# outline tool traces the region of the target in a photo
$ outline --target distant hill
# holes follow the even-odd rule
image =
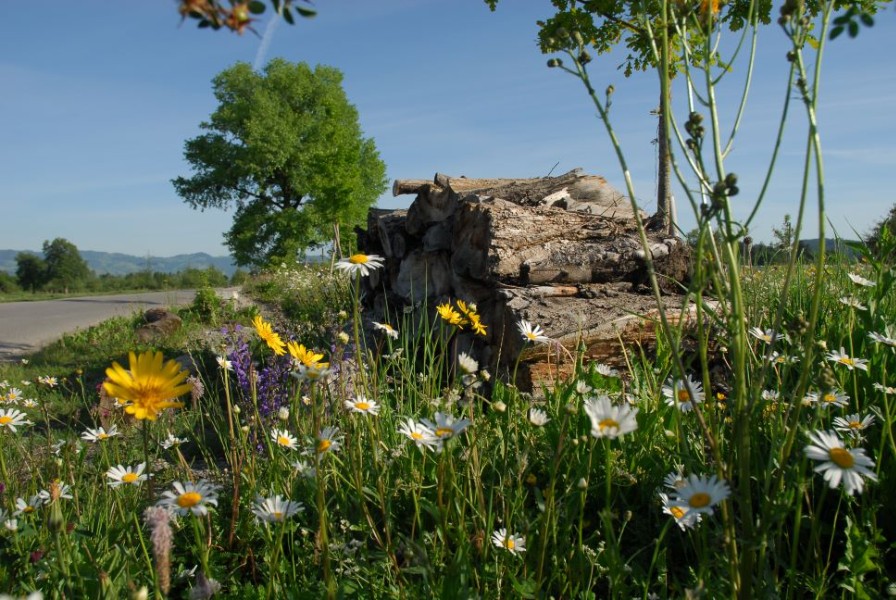
[[[122,275],[144,271],[149,271],[165,273],[175,273],[190,268],[204,269],[210,267],[214,267],[230,277],[236,269],[233,259],[228,256],[214,256],[204,253],[183,254],[170,257],[139,256],[84,250],[80,250],[80,255],[87,263],[90,269],[99,275],[103,274]],[[15,274],[16,268],[15,258],[20,250],[0,250],[0,270]],[[41,256],[42,252],[26,251]]]
[[[825,243],[826,253],[840,253],[845,254],[850,259],[859,257],[859,253],[846,243],[861,243],[854,240],[847,240],[826,238]],[[820,246],[820,241],[817,237],[813,239],[803,239],[799,241],[803,245],[813,254],[817,253]]]

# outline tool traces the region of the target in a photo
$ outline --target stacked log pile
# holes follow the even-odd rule
[[[574,171],[559,176],[533,179],[467,179],[437,174],[433,180],[396,180],[393,195],[416,194],[408,210],[370,210],[367,231],[359,231],[359,246],[365,253],[385,256],[385,268],[368,278],[365,299],[371,320],[396,322],[392,313],[411,312],[413,307],[429,309],[422,317],[431,319],[435,305],[455,298],[474,303],[489,331],[486,337],[462,334],[458,348],[473,353],[480,363],[499,370],[514,363],[522,351],[522,387],[541,384],[570,367],[563,364],[565,354],[555,345],[525,345],[515,325],[523,318],[542,327],[548,336],[571,351],[584,342],[587,358],[617,366],[624,362],[619,343],[650,341],[658,306],[649,288],[643,250],[630,201],[601,178]],[[668,306],[680,309],[683,303],[678,293],[688,276],[689,258],[687,247],[679,238],[657,231],[648,231],[649,246]]]

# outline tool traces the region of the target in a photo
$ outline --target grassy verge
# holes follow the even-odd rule
[[[620,375],[598,365],[582,364],[575,377],[537,399],[495,381],[482,365],[444,363],[456,326],[436,317],[423,347],[401,322],[369,341],[370,355],[355,352],[349,280],[323,272],[281,271],[266,275],[251,285],[274,308],[269,319],[250,326],[251,313],[215,312],[215,319],[198,319],[196,307],[180,311],[186,325],[174,338],[144,346],[132,335],[137,318],[117,319],[61,341],[22,364],[3,366],[5,411],[17,411],[31,424],[2,428],[4,532],[0,533],[0,590],[22,594],[38,589],[51,597],[122,597],[145,588],[156,597],[372,597],[681,597],[687,594],[727,595],[732,586],[729,558],[721,552],[735,500],[729,493],[734,481],[713,478],[718,470],[706,432],[724,456],[737,427],[727,394],[731,388],[724,349],[715,357],[720,365],[707,382],[688,387],[674,377],[669,348],[635,362],[631,373]],[[830,354],[809,364],[799,343],[802,310],[812,291],[810,267],[786,290],[778,270],[755,270],[746,277],[753,354],[748,371],[754,389],[749,488],[763,516],[756,539],[765,552],[753,575],[783,595],[794,597],[886,593],[896,524],[883,507],[894,494],[893,391],[888,376],[896,364],[888,320],[895,310],[890,269],[833,265],[824,280],[823,325],[813,336]],[[161,410],[157,420],[138,420],[104,396],[98,385],[113,360],[127,367],[128,351],[191,356],[196,367],[181,408]],[[849,455],[871,459],[867,470],[839,465],[837,486],[812,471],[822,463],[806,452],[816,432],[831,430]],[[809,393],[801,398],[791,394],[805,368],[813,371]],[[766,331],[780,305],[786,328]],[[793,452],[784,455],[783,442],[796,430]],[[173,513],[145,512],[160,503]]]

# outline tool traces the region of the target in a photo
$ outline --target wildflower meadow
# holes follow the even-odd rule
[[[877,598],[896,594],[896,468],[896,268],[886,260],[896,243],[884,235],[882,254],[856,243],[859,259],[826,254],[824,243],[811,260],[796,252],[806,204],[819,207],[818,238],[825,239],[823,160],[815,113],[820,72],[808,68],[804,53],[820,58],[835,17],[834,3],[822,3],[811,15],[802,3],[785,2],[779,26],[793,43],[788,90],[795,99],[780,121],[801,119],[807,129],[797,235],[782,264],[754,269],[741,251],[749,223],[733,216],[738,177],[724,167],[740,119],[720,112],[714,91],[727,82],[714,35],[702,36],[675,82],[688,104],[681,127],[671,113],[667,124],[679,144],[674,165],[700,223],[693,250],[693,275],[681,290],[697,318],[676,323],[660,310],[655,346],[620,349],[624,370],[588,361],[579,351],[572,376],[529,391],[518,387],[513,372],[498,372],[455,343],[461,333],[485,336],[494,329],[469,298],[434,298],[367,324],[358,282],[383,266],[384,258],[359,251],[319,267],[285,264],[256,275],[243,288],[256,307],[206,306],[202,318],[181,312],[193,334],[153,344],[135,339],[131,320],[119,319],[63,341],[22,362],[0,366],[0,593],[60,598]],[[566,31],[551,65],[582,81],[620,158],[630,198],[637,198],[609,113],[612,90],[600,95],[590,79],[581,35]],[[526,345],[552,344],[550,323],[520,321],[510,326]],[[667,13],[672,28],[701,27],[713,14],[704,9]],[[669,310],[651,271],[651,293]],[[670,47],[655,43],[658,64]],[[657,69],[663,86],[672,84],[667,72]]]

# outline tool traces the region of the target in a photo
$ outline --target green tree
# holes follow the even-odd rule
[[[241,62],[219,74],[212,83],[219,105],[208,121],[199,125],[206,133],[185,142],[185,158],[195,171],[191,177],[178,177],[172,181],[178,194],[194,209],[236,207],[233,225],[224,237],[238,265],[263,265],[275,261],[294,260],[299,253],[333,238],[334,225],[349,226],[363,224],[368,209],[386,188],[385,165],[380,159],[372,139],[363,137],[355,107],[349,103],[343,90],[341,71],[324,65],[312,69],[306,64],[275,59],[260,73]]]
[[[45,262],[41,257],[29,252],[19,252],[15,259],[17,264],[16,273],[16,279],[20,288],[34,292],[42,288],[47,281],[47,266]]]
[[[17,292],[21,289],[17,282],[16,278],[4,271],[0,271],[0,294],[9,294]]]
[[[85,286],[91,276],[91,271],[74,244],[63,238],[56,238],[51,242],[45,241],[43,245],[44,260],[46,264],[47,283],[53,287],[61,289],[66,293],[73,289],[79,289]]]

